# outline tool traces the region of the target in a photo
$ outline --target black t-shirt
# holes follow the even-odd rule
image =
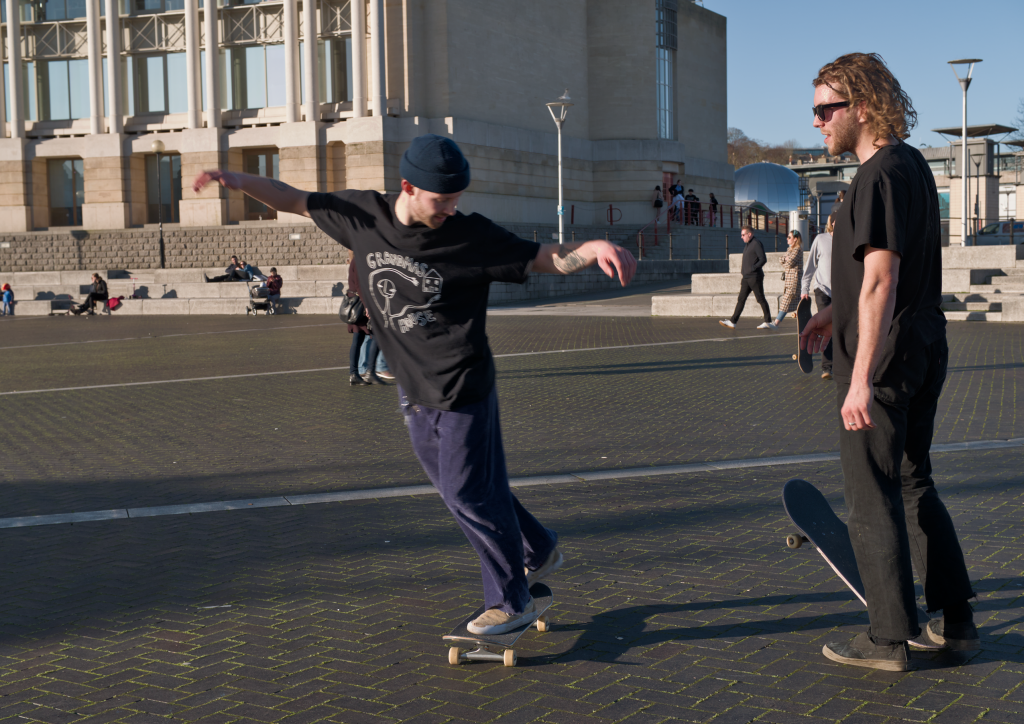
[[[940,220],[936,188],[932,173],[919,150],[902,143],[880,148],[859,169],[840,207],[833,236],[832,281],[834,375],[841,380],[850,382],[857,350],[859,298],[864,277],[864,246],[894,251],[901,255],[893,319],[873,381],[887,386],[897,383],[903,376],[902,363],[912,346],[929,344],[945,336],[945,318],[941,311],[941,257]]]
[[[420,225],[409,227],[399,222],[394,212],[397,196],[368,191],[348,190],[330,194],[312,193],[306,202],[313,221],[327,234],[352,251],[365,306],[373,324],[373,332],[393,372],[412,403],[449,411],[486,398],[494,387],[495,369],[485,330],[487,298],[491,281],[523,283],[541,245],[520,238],[482,216],[457,213],[436,230]]]

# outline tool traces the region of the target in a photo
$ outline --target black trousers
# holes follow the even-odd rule
[[[353,338],[350,347],[350,374],[358,374],[358,365],[362,344],[370,345],[367,354],[367,370],[376,373],[376,364],[379,353],[379,347],[374,337],[357,328],[353,333]]]
[[[91,292],[85,298],[79,308],[80,311],[90,310],[94,310],[96,302],[105,302],[108,298],[108,294],[102,294]]]
[[[832,301],[831,297],[819,289],[814,289],[814,295],[816,306],[818,312],[831,305]],[[827,346],[822,352],[822,359],[821,366],[823,372],[831,372],[833,367],[832,360],[832,341],[830,340]]]
[[[733,314],[731,320],[733,324],[737,323],[745,306],[746,300],[752,291],[763,312],[764,322],[772,322],[770,309],[764,293],[763,286],[764,274],[754,276],[742,278],[741,285],[736,306]]]
[[[848,431],[840,418],[840,447],[850,534],[867,601],[871,635],[900,642],[918,636],[913,569],[918,571],[929,612],[966,601],[974,595],[954,525],[934,486],[929,453],[937,404],[946,374],[948,349],[945,338],[911,351],[902,365],[903,378],[876,387],[870,413],[876,428],[857,432]],[[851,384],[837,383],[837,407],[840,412]]]
[[[208,281],[211,282],[240,281],[247,281],[248,277],[240,270],[233,270],[229,273],[209,278]]]

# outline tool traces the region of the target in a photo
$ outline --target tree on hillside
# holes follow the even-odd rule
[[[728,161],[736,168],[760,161],[767,161],[780,164],[785,164],[789,163],[794,150],[798,145],[795,140],[790,140],[780,145],[771,145],[755,139],[750,138],[739,128],[728,128],[727,133],[728,155]]]

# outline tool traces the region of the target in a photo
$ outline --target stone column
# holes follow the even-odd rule
[[[370,7],[371,65],[371,95],[374,115],[383,117],[387,114],[386,105],[386,82],[385,71],[386,67],[385,54],[384,21],[384,0],[369,0],[371,3]]]
[[[20,4],[17,0],[7,0],[8,53],[9,75],[11,86],[10,98],[11,138],[25,138],[24,120],[26,115],[23,103],[23,75],[21,57]]]
[[[355,117],[364,117],[366,113],[366,95],[364,63],[366,56],[366,32],[365,23],[366,17],[365,0],[351,0],[350,7],[351,12],[352,44],[353,113]]]
[[[304,55],[306,73],[304,86],[306,99],[304,110],[306,121],[319,122],[318,76],[318,39],[316,15],[316,0],[303,0],[303,23]]]
[[[207,61],[206,66],[207,128],[221,128],[221,113],[218,90],[219,50],[216,0],[204,0],[204,22],[206,38],[205,47]]]
[[[122,98],[120,48],[121,29],[118,2],[117,0],[106,0],[106,19],[108,102],[108,131],[113,134],[123,133]]]
[[[297,0],[284,0],[283,7],[283,24],[285,63],[285,97],[286,119],[287,123],[294,123],[300,121],[299,102],[299,50],[297,16]]]
[[[198,17],[198,0],[185,0],[184,16],[185,24],[186,65],[187,109],[187,127],[191,129],[202,127],[201,81],[198,76],[201,68]]]
[[[102,65],[101,59],[102,49],[100,30],[99,0],[86,0],[87,47],[88,59],[90,110],[90,133],[96,135],[104,132]]]

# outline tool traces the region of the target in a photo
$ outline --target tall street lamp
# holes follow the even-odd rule
[[[159,246],[160,268],[165,268],[165,250],[163,230],[162,200],[161,179],[161,158],[166,146],[160,139],[152,141],[151,148],[156,154],[157,201],[159,229]]]
[[[563,244],[564,228],[563,186],[562,173],[562,127],[566,117],[568,108],[573,105],[570,101],[567,89],[556,102],[546,104],[557,127],[558,133],[558,206],[557,210],[559,227],[558,238],[559,244]],[[559,111],[556,116],[556,107]]]
[[[960,175],[962,180],[961,207],[961,244],[966,246],[969,238],[967,210],[967,185],[969,178],[969,171],[967,165],[967,91],[971,82],[974,65],[983,61],[980,59],[961,59],[948,62],[963,89],[962,140],[962,166]],[[968,65],[966,77],[961,77],[957,70],[957,65]]]

